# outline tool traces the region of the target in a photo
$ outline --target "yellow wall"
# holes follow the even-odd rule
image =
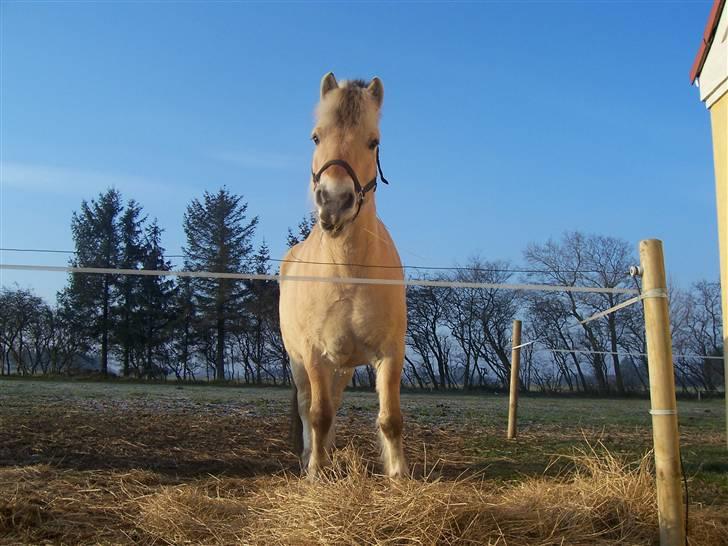
[[[718,217],[719,245],[722,295],[723,337],[726,394],[726,403],[728,408],[728,255],[728,92],[710,107],[713,142],[714,161],[716,184],[716,197]],[[727,440],[728,442],[728,419],[726,423]]]

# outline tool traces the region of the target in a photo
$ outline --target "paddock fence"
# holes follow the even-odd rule
[[[662,244],[658,239],[642,240],[639,245],[640,266],[631,273],[642,278],[642,290],[635,288],[559,285],[519,283],[468,282],[405,278],[401,279],[385,279],[373,277],[348,277],[316,275],[299,276],[268,274],[198,271],[101,268],[0,263],[0,270],[105,275],[170,276],[180,277],[258,281],[329,283],[333,284],[407,286],[553,292],[596,293],[607,293],[633,296],[627,300],[585,319],[582,323],[604,317],[636,303],[643,303],[647,349],[647,353],[618,352],[622,354],[647,357],[648,363],[654,450],[655,454],[657,497],[661,544],[665,546],[677,546],[685,543],[685,514],[682,503],[680,454],[673,360],[672,350],[668,305],[668,295]],[[514,364],[518,358],[521,347],[540,343],[539,338],[521,343],[519,323],[518,336],[514,336],[512,346]],[[614,351],[582,351],[598,354],[614,354]],[[561,349],[545,348],[540,350],[557,352]],[[721,358],[706,355],[700,358]],[[512,418],[515,428],[515,412]]]

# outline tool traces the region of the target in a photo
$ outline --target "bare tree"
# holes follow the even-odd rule
[[[578,232],[568,232],[558,241],[550,240],[543,244],[529,244],[524,254],[525,261],[535,269],[527,276],[532,281],[571,286],[585,286],[605,288],[627,287],[631,281],[627,273],[630,264],[635,262],[629,243],[616,238],[582,234]],[[569,317],[574,320],[574,326],[580,333],[575,339],[580,347],[586,349],[585,359],[591,366],[599,392],[604,393],[609,390],[608,360],[612,363],[617,391],[623,394],[624,388],[618,354],[621,338],[625,333],[625,326],[619,314],[612,313],[596,321],[581,323],[586,317],[607,309],[627,299],[625,295],[614,293],[585,293],[565,292],[543,296],[536,301],[557,298],[563,302],[563,308]]]
[[[0,292],[0,342],[2,346],[3,362],[7,374],[11,374],[11,363],[14,363],[16,369],[22,376],[33,372],[31,364],[33,338],[35,329],[33,323],[38,314],[43,312],[44,302],[30,291],[18,288],[14,290],[3,288]]]
[[[675,362],[678,373],[678,380],[685,390],[691,387],[714,393],[723,382],[723,368],[721,358],[724,350],[721,333],[721,317],[720,284],[702,281],[696,283],[687,291],[679,291],[671,297],[671,315],[673,330],[673,343],[676,355]]]
[[[447,313],[448,288],[418,286],[408,288],[408,315],[407,346],[411,354],[408,358],[410,365],[415,358],[420,366],[424,369],[431,384],[436,389],[446,389],[454,385],[450,367],[451,340],[446,321]]]

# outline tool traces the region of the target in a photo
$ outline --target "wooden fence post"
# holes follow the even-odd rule
[[[662,242],[654,239],[640,241],[639,249],[643,280],[642,287],[648,360],[653,437],[655,460],[657,495],[661,546],[683,546],[685,542],[685,524],[681,485],[681,465],[673,362],[666,280]]]
[[[521,345],[521,320],[514,320],[513,322],[510,385],[508,424],[507,438],[512,439],[516,437],[517,433],[517,413],[519,380],[519,373]]]

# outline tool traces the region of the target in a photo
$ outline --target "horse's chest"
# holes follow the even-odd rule
[[[321,302],[312,309],[312,313],[308,314],[309,320],[308,328],[313,334],[311,342],[323,355],[332,360],[343,364],[353,360],[369,358],[372,349],[371,326],[376,324],[377,319],[372,312],[365,307],[358,305],[355,298],[343,296],[327,303]]]

